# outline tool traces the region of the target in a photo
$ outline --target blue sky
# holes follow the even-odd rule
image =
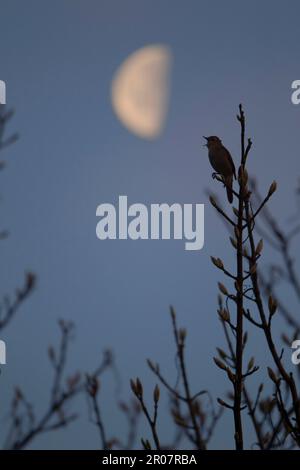
[[[110,0],[54,0],[50,2],[1,0],[0,79],[7,81],[7,103],[17,111],[9,129],[20,133],[20,140],[0,156],[7,161],[7,168],[1,175],[1,226],[10,230],[10,238],[1,244],[2,275],[1,286],[3,293],[12,292],[27,268],[38,274],[38,288],[3,336],[8,346],[8,364],[2,372],[1,394],[3,403],[7,403],[14,384],[20,383],[40,408],[46,398],[43,385],[50,381],[46,353],[48,345],[57,338],[56,319],[62,317],[76,322],[76,333],[70,367],[87,369],[96,364],[102,349],[109,346],[114,350],[123,383],[122,396],[129,397],[128,378],[139,375],[150,389],[155,382],[145,368],[145,358],[152,357],[170,371],[174,361],[168,306],[174,304],[181,323],[188,328],[190,367],[194,388],[209,388],[217,395],[226,390],[226,380],[212,362],[215,347],[225,344],[215,311],[218,274],[211,264],[210,254],[232,263],[227,234],[214,211],[207,202],[206,190],[210,188],[221,194],[222,188],[213,182],[201,135],[219,134],[237,162],[239,151],[239,129],[235,117],[239,103],[243,102],[248,118],[248,130],[254,143],[248,169],[257,177],[262,188],[267,188],[273,179],[278,180],[279,190],[271,206],[282,222],[294,209],[290,201],[299,173],[299,134],[300,108],[291,104],[291,82],[299,78],[299,2],[180,1]],[[171,47],[173,58],[171,101],[165,129],[159,140],[145,141],[128,132],[117,119],[111,107],[110,88],[114,72],[128,55],[139,48],[155,42]],[[103,202],[116,202],[120,194],[127,195],[130,203],[205,203],[205,247],[199,252],[185,252],[182,241],[99,241],[95,235],[97,205]],[[67,431],[44,436],[34,443],[34,448],[95,448],[98,444],[97,433],[86,417],[86,402],[77,403],[82,418]],[[113,408],[111,393],[114,381],[109,377],[103,391],[104,418],[111,434],[124,425]],[[212,443],[213,447],[232,447],[231,416],[227,412]],[[169,423],[161,422],[161,435],[168,436]],[[264,349],[257,341],[258,353]]]

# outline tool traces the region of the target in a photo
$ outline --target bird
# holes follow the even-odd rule
[[[233,176],[236,180],[236,172],[234,163],[231,155],[229,151],[224,147],[220,138],[216,136],[211,136],[207,137],[203,136],[207,141],[205,145],[208,149],[208,154],[209,160],[213,168],[222,178],[226,187],[227,192],[227,196],[229,203],[233,203],[233,194],[232,190],[233,180]],[[217,173],[213,173],[213,177],[215,177]]]

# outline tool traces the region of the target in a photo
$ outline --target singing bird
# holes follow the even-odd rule
[[[220,138],[216,136],[212,136],[208,137],[203,136],[207,142],[205,145],[208,149],[208,154],[209,160],[213,168],[223,179],[226,186],[227,192],[227,197],[229,202],[232,203],[233,201],[232,184],[233,186],[233,176],[236,180],[236,173],[235,166],[233,160],[229,151],[224,147]]]

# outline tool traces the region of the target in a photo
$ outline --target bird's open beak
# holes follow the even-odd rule
[[[202,137],[208,141],[208,137],[204,136]],[[207,147],[207,143],[203,145],[203,146]]]

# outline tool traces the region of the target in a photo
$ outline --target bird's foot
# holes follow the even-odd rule
[[[223,180],[223,178],[221,174],[217,172],[213,172],[212,174],[212,178],[215,179],[219,180],[219,181]]]

